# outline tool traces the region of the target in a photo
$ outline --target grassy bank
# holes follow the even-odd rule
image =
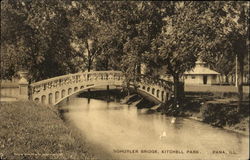
[[[247,135],[249,135],[249,99],[248,95],[244,95],[244,101],[241,108],[237,108],[237,94],[232,94],[226,93],[220,94],[208,92],[204,93],[196,92],[186,93],[185,104],[183,110],[184,115],[204,122],[214,126],[230,130]]]
[[[2,159],[47,159],[89,159],[93,159],[93,157],[88,150],[88,146],[83,143],[82,139],[77,132],[67,127],[57,114],[55,110],[48,107],[36,104],[32,102],[22,102],[19,101],[15,102],[1,102],[0,107],[0,111],[1,115],[0,117],[1,129],[0,135],[1,139],[0,144],[0,155]]]

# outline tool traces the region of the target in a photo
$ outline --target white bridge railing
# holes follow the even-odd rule
[[[125,78],[122,72],[118,71],[93,71],[91,72],[83,72],[72,74],[65,75],[52,78],[33,83],[31,85],[31,99],[37,102],[41,102],[45,104],[49,104],[54,105],[58,103],[64,99],[72,95],[81,91],[99,86],[111,85],[118,86],[122,86],[124,82]],[[171,83],[167,82],[168,81],[160,80],[154,81],[149,78],[142,76],[140,82],[138,82],[138,89],[143,92],[147,93],[159,101],[164,102],[169,98],[172,91],[172,87]]]

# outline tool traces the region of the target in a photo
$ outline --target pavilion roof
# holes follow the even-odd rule
[[[216,75],[221,74],[217,72],[206,67],[200,65],[196,65],[196,67],[190,71],[184,73],[184,75],[205,75],[203,74],[208,75]]]

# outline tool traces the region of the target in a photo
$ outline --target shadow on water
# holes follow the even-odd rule
[[[83,92],[78,95],[78,97],[92,99],[97,99],[109,102],[118,102],[127,95],[127,93],[122,91],[118,89],[109,89],[111,90],[106,91],[108,90],[91,90]]]

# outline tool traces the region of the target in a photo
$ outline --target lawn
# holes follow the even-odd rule
[[[228,86],[212,85],[185,85],[185,91],[188,92],[228,92],[237,93],[238,91],[237,87],[233,86]],[[249,86],[243,86],[243,93],[249,94]]]
[[[60,119],[56,112],[55,108],[52,109],[46,106],[38,105],[34,103],[29,101],[25,102],[18,101],[16,102],[1,102],[0,107],[0,114],[1,112],[0,121],[1,126],[0,128],[1,132],[0,133],[0,159],[61,159],[93,159],[93,157],[88,150],[88,146],[84,143],[84,139],[76,132],[70,128]]]

